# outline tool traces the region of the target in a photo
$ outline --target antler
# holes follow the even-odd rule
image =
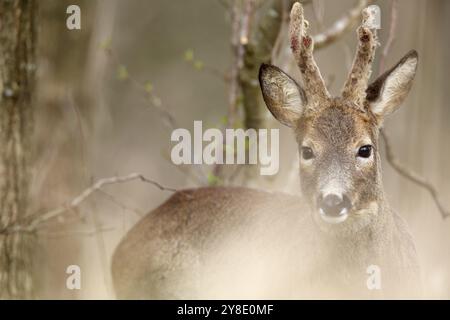
[[[304,18],[302,5],[296,1],[291,10],[290,21],[290,43],[293,54],[302,74],[305,92],[309,103],[316,101],[320,101],[329,98],[329,94],[327,90],[324,82],[313,56],[314,43],[312,38],[305,32],[309,24]]]
[[[342,97],[351,101],[362,107],[365,97],[365,93],[368,86],[368,81],[370,77],[372,69],[371,68],[376,48],[378,44],[376,34],[376,29],[373,28],[372,22],[374,18],[374,13],[369,7],[363,10],[362,18],[362,23],[357,32],[359,44],[356,52],[351,71],[347,79],[342,92]]]

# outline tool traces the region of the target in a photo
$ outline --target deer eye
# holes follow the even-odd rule
[[[302,157],[304,160],[308,160],[314,158],[314,154],[311,148],[307,147],[302,147],[301,150]]]
[[[357,154],[358,157],[367,158],[369,158],[371,156],[372,150],[372,146],[370,145],[365,145],[361,147],[360,147]]]

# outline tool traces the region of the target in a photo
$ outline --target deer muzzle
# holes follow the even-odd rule
[[[351,202],[349,198],[345,195],[331,194],[323,195],[319,196],[317,205],[321,218],[326,222],[335,224],[343,222],[346,220],[351,209]]]

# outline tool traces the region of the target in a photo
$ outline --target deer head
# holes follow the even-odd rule
[[[363,21],[357,31],[358,46],[351,70],[340,97],[333,97],[329,94],[313,56],[314,43],[312,38],[306,33],[308,25],[303,16],[303,9],[300,3],[295,3],[291,10],[290,33],[291,49],[301,72],[303,81],[301,85],[277,67],[265,64],[260,67],[259,79],[266,105],[276,119],[293,129],[297,140],[300,158],[301,189],[303,194],[309,202],[316,222],[324,229],[357,231],[375,220],[382,212],[383,197],[378,146],[378,132],[385,116],[395,111],[405,99],[411,87],[418,61],[417,51],[410,51],[393,67],[368,86],[368,82],[371,72],[371,66],[377,44],[376,34],[367,23],[371,14],[366,8],[363,12]]]

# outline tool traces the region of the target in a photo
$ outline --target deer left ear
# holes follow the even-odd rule
[[[418,60],[418,55],[416,51],[412,50],[405,55],[393,68],[387,71],[369,86],[366,91],[366,98],[369,103],[369,107],[372,113],[378,117],[382,118],[398,109],[401,104],[405,99],[411,88],[414,77],[416,72]]]
[[[262,64],[259,73],[259,80],[264,100],[269,110],[275,118],[286,126],[293,127],[295,123],[301,116],[305,106],[306,100],[304,91],[293,79],[277,67],[270,65]]]

